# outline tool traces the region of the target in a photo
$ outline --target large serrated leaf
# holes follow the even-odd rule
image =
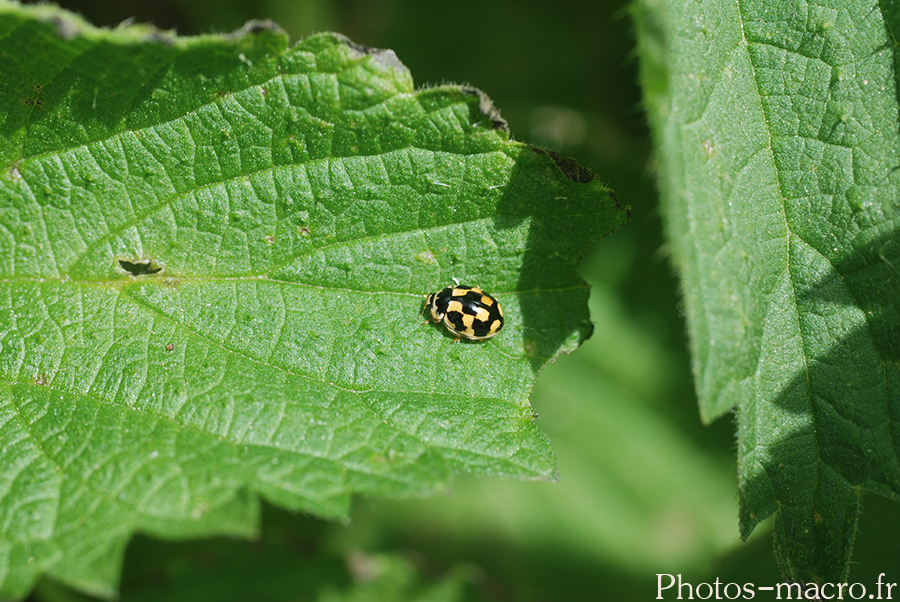
[[[900,253],[897,225],[900,214],[900,118],[896,8],[875,0],[817,2],[748,0],[659,4],[644,0],[637,12],[646,60],[643,78],[655,134],[661,153],[661,181],[667,204],[668,232],[683,284],[701,411],[707,421],[734,409],[738,418],[742,534],[746,537],[761,520],[776,512],[775,552],[785,579],[804,583],[846,581],[862,488],[897,498],[900,493],[900,434],[896,427],[900,406]]]
[[[590,332],[586,286],[575,271],[584,248],[628,219],[608,189],[568,160],[510,141],[505,124],[484,94],[458,85],[415,91],[410,74],[392,52],[362,48],[335,34],[315,35],[290,48],[285,34],[269,24],[253,24],[233,35],[184,38],[142,27],[97,30],[59,9],[0,4],[0,559],[0,595],[21,596],[42,572],[95,593],[114,592],[123,545],[135,529],[169,538],[214,533],[250,534],[256,526],[258,495],[294,510],[345,518],[352,493],[389,496],[425,495],[444,488],[455,471],[520,478],[555,478],[555,461],[547,440],[536,427],[528,398],[537,370],[557,354],[574,349]],[[485,287],[502,303],[508,321],[503,333],[487,342],[460,342],[421,318],[423,295],[456,280]]]

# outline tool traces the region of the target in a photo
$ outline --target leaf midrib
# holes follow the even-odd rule
[[[786,200],[782,185],[782,177],[774,156],[773,133],[770,126],[771,119],[762,100],[763,96],[759,86],[759,81],[752,54],[748,51],[751,43],[747,38],[745,27],[744,0],[737,0],[741,35],[749,65],[752,70],[751,79],[754,85],[760,113],[764,116],[763,124],[771,159],[771,165],[775,178],[783,221],[787,234],[784,246],[784,265],[783,272],[786,276],[790,285],[796,321],[796,328],[801,337],[803,352],[804,381],[806,389],[806,397],[812,423],[816,424],[818,420],[816,408],[812,398],[812,388],[810,374],[809,359],[807,351],[807,335],[802,327],[796,287],[790,265],[790,254],[791,236],[795,238],[817,253],[834,268],[833,264],[814,247],[794,233],[787,215]],[[822,446],[818,430],[813,427],[812,432],[815,442],[817,457],[817,470],[816,489],[821,481],[819,477],[823,463],[821,452]],[[761,364],[757,363],[756,374],[759,374]],[[782,500],[776,498],[778,505],[782,506]],[[767,309],[766,313],[772,310],[771,305]]]
[[[840,280],[844,291],[852,300],[854,308],[858,309],[866,325],[866,337],[880,360],[883,386],[887,389],[888,385],[887,380],[886,361],[872,334],[872,325],[869,314],[861,310],[861,304],[841,273],[830,259],[793,230],[787,215],[786,198],[782,186],[778,165],[774,158],[773,135],[770,125],[771,121],[762,98],[752,54],[748,53],[748,63],[753,71],[752,76],[761,113],[765,117],[763,125],[767,138],[767,144],[773,158],[771,164],[776,177],[776,185],[779,195],[782,216],[787,235],[785,247],[785,262],[784,271],[790,284],[795,313],[797,317],[796,328],[801,337],[803,352],[804,379],[811,422],[815,425],[819,421],[816,405],[813,401],[812,383],[808,351],[808,335],[802,326],[796,286],[791,270],[790,261],[790,248],[791,238],[813,251],[830,267],[833,275]],[[816,470],[816,491],[820,490],[822,466],[828,465],[822,458],[822,444],[818,429],[813,426],[811,430],[814,438],[817,457]],[[743,0],[738,0],[738,4],[742,41],[747,49],[751,43],[747,38],[744,27]],[[853,485],[838,470],[834,471],[849,487],[859,490],[859,486]],[[780,507],[783,501],[776,499]],[[890,422],[891,418],[889,414],[886,419]],[[817,492],[814,499],[819,497]]]

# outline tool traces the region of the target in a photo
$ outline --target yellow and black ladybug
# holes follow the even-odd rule
[[[473,340],[484,340],[496,335],[502,328],[504,324],[503,312],[496,299],[479,288],[461,285],[447,287],[438,292],[427,296],[424,310],[428,312],[432,321],[442,323],[446,329],[456,336],[457,342],[461,336]]]

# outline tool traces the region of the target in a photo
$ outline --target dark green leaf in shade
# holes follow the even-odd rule
[[[758,0],[663,3],[645,0],[635,5],[644,62],[642,75],[653,132],[660,154],[660,180],[673,259],[681,277],[701,413],[707,422],[733,410],[737,415],[742,534],[745,538],[760,521],[776,512],[775,552],[785,579],[803,583],[846,581],[862,488],[895,498],[900,494],[900,298],[900,110],[898,100],[897,10],[893,3],[874,0],[808,2]]]

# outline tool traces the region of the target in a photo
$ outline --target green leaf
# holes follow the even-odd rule
[[[420,496],[440,491],[460,472],[524,479],[555,479],[555,459],[545,436],[537,429],[528,399],[537,370],[560,353],[571,351],[590,334],[586,286],[575,270],[588,244],[624,224],[628,214],[596,177],[564,158],[511,141],[505,123],[483,92],[459,85],[418,90],[393,52],[363,48],[336,34],[320,34],[289,47],[285,33],[267,23],[253,23],[233,35],[183,38],[137,25],[101,31],[58,9],[0,3],[0,501],[0,596],[22,596],[42,573],[90,592],[113,595],[124,545],[135,530],[173,539],[216,533],[250,536],[256,531],[259,495],[288,509],[334,518],[347,517],[351,495]],[[457,342],[439,327],[422,323],[423,295],[454,281],[481,285],[501,302],[508,322],[502,333],[488,342]]]
[[[900,14],[892,4],[873,0],[808,2],[759,0],[663,3],[641,0],[636,11],[641,37],[644,85],[660,161],[660,176],[673,258],[681,276],[701,412],[708,422],[733,409],[737,412],[742,534],[745,538],[762,519],[776,512],[775,553],[785,578],[802,583],[846,580],[862,488],[895,498],[900,494],[900,431],[895,426],[900,415],[900,179],[900,119],[897,36]]]

